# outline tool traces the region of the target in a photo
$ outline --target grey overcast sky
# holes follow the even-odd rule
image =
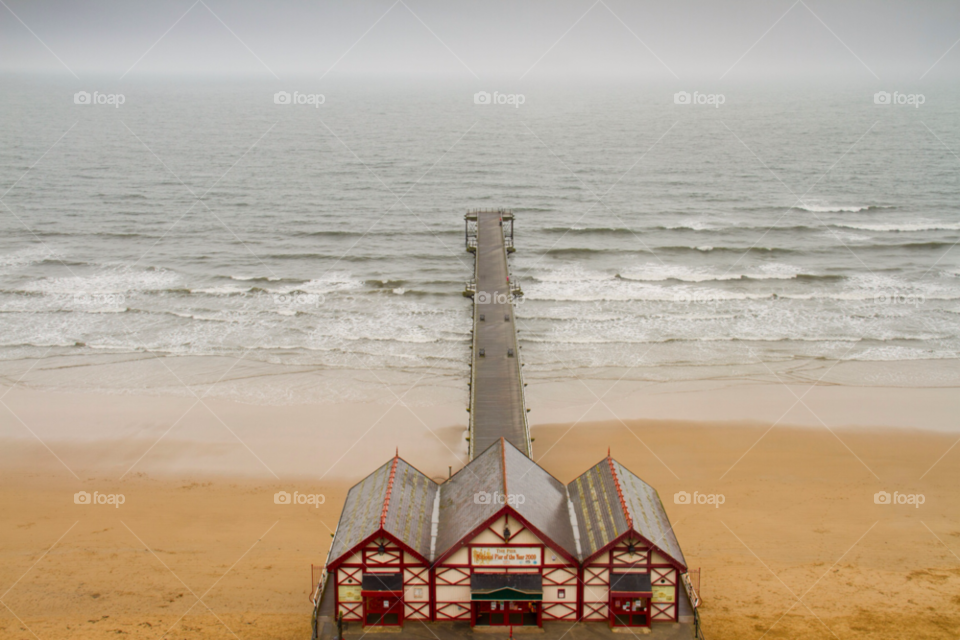
[[[836,78],[849,81],[914,80],[941,81],[960,78],[960,3],[937,0],[906,1],[814,0],[625,2],[621,0],[482,1],[384,0],[255,2],[248,0],[98,0],[88,1],[2,0],[0,7],[0,72],[106,75],[134,79],[156,74],[244,75],[254,77],[377,75],[439,75],[464,78],[511,77],[535,80],[562,77],[627,77],[647,80]]]

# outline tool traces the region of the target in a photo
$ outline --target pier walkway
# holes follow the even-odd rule
[[[503,437],[530,457],[532,452],[523,388],[520,358],[514,315],[514,297],[522,294],[518,283],[510,280],[506,256],[513,251],[513,214],[505,210],[474,210],[465,215],[465,239],[467,250],[475,253],[475,277],[467,286],[465,294],[472,297],[474,302],[473,340],[470,391],[469,454],[470,460]]]

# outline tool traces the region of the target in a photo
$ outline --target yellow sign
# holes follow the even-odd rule
[[[472,565],[477,566],[540,566],[542,562],[541,549],[537,547],[472,547]]]
[[[343,585],[338,587],[338,598],[340,602],[361,602],[361,585]]]
[[[675,587],[672,585],[667,585],[663,586],[659,585],[654,585],[652,588],[652,601],[659,603],[671,603],[675,602]]]

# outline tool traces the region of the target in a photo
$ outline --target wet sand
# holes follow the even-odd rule
[[[447,406],[409,413],[403,406],[256,408],[220,401],[193,408],[152,450],[149,446],[192,405],[187,398],[146,398],[76,394],[72,396],[14,390],[4,400],[25,424],[4,409],[0,470],[0,638],[162,638],[289,638],[309,637],[311,563],[322,565],[347,487],[386,461],[398,445],[403,458],[439,479],[460,465],[462,429]],[[960,444],[951,449],[960,433],[901,428],[791,427],[787,421],[723,422],[605,420],[589,411],[583,420],[534,427],[534,457],[561,481],[567,482],[612,450],[612,455],[659,490],[691,568],[702,568],[703,615],[709,640],[751,638],[960,638]],[[272,495],[279,490],[326,496],[323,505],[277,505]],[[73,504],[77,491],[124,495],[123,505]],[[874,504],[877,491],[924,496],[921,506]],[[673,503],[678,492],[724,495],[722,506]],[[63,437],[63,421],[80,429],[71,439]],[[50,448],[32,439],[27,424]]]

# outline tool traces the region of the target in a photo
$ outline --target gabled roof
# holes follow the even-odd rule
[[[633,531],[647,540],[676,562],[686,568],[686,563],[661,501],[655,489],[608,456],[568,485],[569,494],[576,513],[584,560],[591,557],[627,532]]]
[[[472,532],[506,508],[510,508],[538,532],[549,539],[542,542],[558,547],[574,558],[579,558],[564,485],[525,455],[511,443],[501,438],[443,484],[440,493],[439,526],[434,561],[448,552]]]
[[[429,559],[431,543],[431,521],[438,484],[401,459],[397,455],[349,490],[328,558],[329,566],[360,543],[382,529],[425,559]]]
[[[377,532],[386,532],[431,565],[468,540],[480,527],[511,509],[544,543],[583,563],[629,532],[640,535],[685,570],[685,560],[656,490],[608,456],[566,487],[510,443],[501,438],[440,486],[397,456],[349,490],[327,561],[328,568]]]

